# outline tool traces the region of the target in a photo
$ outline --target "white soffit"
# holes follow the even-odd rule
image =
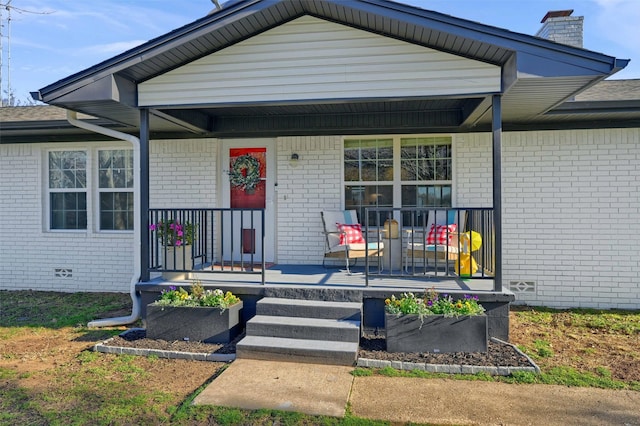
[[[500,92],[500,67],[438,51],[308,16],[304,16],[144,82],[138,86],[139,106],[203,105],[314,100],[385,98],[392,97],[459,96]]]

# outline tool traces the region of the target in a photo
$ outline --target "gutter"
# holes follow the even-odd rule
[[[132,135],[78,120],[76,111],[67,110],[66,118],[69,123],[76,127],[86,130],[104,135],[131,143],[133,148],[134,178],[134,237],[133,252],[134,271],[130,281],[130,294],[133,305],[132,312],[129,316],[102,319],[89,322],[87,327],[101,327],[125,325],[130,324],[136,321],[140,318],[141,306],[141,300],[136,292],[135,287],[141,276],[141,235],[140,231],[141,227],[140,208],[141,204],[140,199],[140,139]]]

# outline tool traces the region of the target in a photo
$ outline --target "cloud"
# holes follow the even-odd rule
[[[76,51],[76,55],[84,56],[89,54],[94,55],[101,55],[106,54],[111,55],[115,55],[123,52],[145,43],[148,40],[131,40],[129,41],[125,41],[102,44],[93,45],[84,47]]]
[[[619,46],[619,52],[617,56],[628,58],[631,54],[640,60],[640,48],[637,43],[640,39],[640,6],[637,0],[594,0],[599,7],[595,18],[596,30],[601,37],[611,42],[615,45]]]

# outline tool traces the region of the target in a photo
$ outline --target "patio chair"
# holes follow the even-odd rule
[[[459,210],[436,209],[430,212],[426,227],[417,229],[405,229],[406,246],[404,262],[405,272],[409,273],[409,268],[418,262],[428,266],[430,262],[434,262],[435,266],[444,265],[448,272],[449,262],[457,262],[459,254],[469,252],[465,247],[465,240],[459,238],[464,229],[466,218],[466,211]]]
[[[362,233],[362,227],[358,222],[355,210],[346,210],[344,211],[322,211],[321,215],[323,223],[326,245],[323,261],[323,267],[327,259],[344,259],[347,274],[351,274],[350,265],[351,260],[354,259],[356,263],[358,258],[375,257],[378,261],[383,252],[384,246],[381,240],[381,235],[379,234],[376,242],[367,242],[366,237]],[[378,263],[380,269],[382,264]]]

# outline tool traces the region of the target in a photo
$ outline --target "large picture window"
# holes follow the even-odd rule
[[[431,136],[429,137],[404,137],[365,139],[346,139],[344,145],[345,208],[350,209],[357,209],[360,221],[364,222],[365,207],[415,208],[452,207],[452,138],[448,136]],[[374,213],[369,213],[369,225],[378,225],[379,217]],[[405,226],[410,224],[408,219],[412,216],[408,214],[402,218]],[[421,220],[413,216],[414,220]]]
[[[83,151],[51,151],[48,155],[48,180],[50,215],[50,228],[56,230],[79,230],[87,229],[87,153]]]
[[[100,217],[99,221],[101,230],[133,230],[133,157],[132,150],[100,150],[98,154],[98,182]]]

